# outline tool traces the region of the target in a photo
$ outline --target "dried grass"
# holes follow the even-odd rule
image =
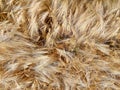
[[[120,90],[120,0],[0,0],[0,90]]]

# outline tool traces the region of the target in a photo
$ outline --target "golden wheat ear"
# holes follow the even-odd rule
[[[0,90],[120,90],[120,0],[0,0]]]

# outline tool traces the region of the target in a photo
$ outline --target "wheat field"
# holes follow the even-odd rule
[[[0,0],[0,90],[120,90],[120,0]]]

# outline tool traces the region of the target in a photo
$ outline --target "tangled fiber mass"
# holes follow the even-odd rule
[[[0,0],[0,90],[120,90],[120,0]]]

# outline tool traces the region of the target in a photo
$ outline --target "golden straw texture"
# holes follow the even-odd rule
[[[120,90],[120,0],[0,0],[0,90]]]

